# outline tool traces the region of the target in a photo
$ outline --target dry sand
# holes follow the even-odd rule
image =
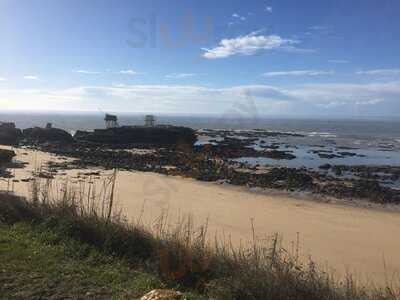
[[[400,270],[400,213],[394,211],[359,207],[336,203],[326,203],[305,200],[300,197],[279,193],[269,194],[252,192],[244,188],[200,182],[194,180],[149,173],[120,171],[117,177],[116,198],[124,214],[131,220],[136,220],[140,217],[143,223],[152,223],[163,212],[167,211],[171,221],[182,215],[191,214],[197,223],[204,223],[208,218],[210,235],[216,233],[220,236],[231,237],[234,245],[239,245],[240,241],[248,241],[252,239],[251,219],[254,223],[257,237],[262,238],[278,233],[284,238],[284,244],[289,248],[299,235],[301,252],[304,258],[309,255],[322,266],[335,270],[338,276],[350,271],[363,281],[370,279],[378,283],[384,283]],[[63,160],[50,154],[18,149],[17,159],[29,163],[25,169],[16,170],[16,179],[30,177],[35,166],[50,160]],[[25,195],[28,191],[28,183],[18,182],[13,185],[16,192]],[[66,175],[57,175],[57,177],[75,177],[78,170],[69,170]],[[4,189],[7,182],[0,182],[0,189]]]

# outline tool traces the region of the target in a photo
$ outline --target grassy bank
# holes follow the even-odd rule
[[[50,285],[67,294],[72,287],[63,287],[62,283],[67,277],[59,277],[51,275],[58,270],[62,270],[61,274],[79,276],[72,280],[67,280],[69,284],[85,285],[88,296],[99,288],[97,292],[100,298],[102,291],[107,290],[105,297],[125,298],[135,296],[152,288],[170,287],[189,292],[189,297],[198,299],[200,294],[206,298],[221,299],[338,299],[398,299],[399,292],[390,286],[379,288],[358,285],[350,276],[342,282],[335,281],[330,275],[320,271],[313,261],[302,265],[295,255],[290,254],[281,247],[276,236],[265,242],[261,243],[254,241],[252,247],[244,249],[234,249],[228,244],[216,243],[211,245],[206,242],[207,225],[195,229],[190,218],[183,219],[179,224],[171,227],[163,216],[158,220],[156,227],[151,228],[136,224],[128,224],[113,206],[113,183],[112,179],[106,184],[112,188],[100,196],[91,189],[87,191],[75,191],[66,186],[53,198],[47,189],[49,180],[39,180],[33,183],[31,200],[27,201],[23,199],[8,196],[0,198],[0,218],[4,232],[8,232],[8,242],[1,243],[0,247],[13,247],[0,253],[7,255],[13,248],[20,249],[21,254],[14,256],[14,262],[25,255],[27,261],[24,265],[33,267],[25,270],[10,266],[3,269],[13,276],[22,277],[21,282],[39,270],[44,278],[48,278]],[[73,271],[77,261],[82,262],[83,269]],[[33,247],[45,247],[31,249],[25,252],[23,244]],[[13,261],[12,257],[5,256],[0,261]],[[37,263],[42,259],[50,258],[50,262]],[[40,269],[40,264],[50,267]],[[49,255],[43,255],[47,250],[50,251]]]
[[[0,224],[0,299],[69,299],[80,299],[84,298],[101,299],[115,298],[120,299],[134,299],[155,288],[164,287],[158,276],[134,269],[123,260],[106,255],[100,252],[86,244],[72,240],[62,241],[56,232],[43,228],[33,227],[30,223],[20,222],[13,225]]]

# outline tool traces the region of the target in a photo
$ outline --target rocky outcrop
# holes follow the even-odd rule
[[[295,159],[296,157],[296,156],[292,154],[285,151],[273,150],[269,151],[265,151],[264,153],[264,156],[268,158],[276,159],[281,160],[279,159],[288,160]]]
[[[225,139],[225,141],[220,143],[216,145],[207,144],[195,146],[195,151],[205,153],[211,157],[235,158],[246,157],[264,157],[274,159],[280,159],[289,160],[294,159],[297,157],[288,151],[272,150],[259,151],[254,149],[251,145],[251,141],[247,140],[229,139]]]
[[[10,162],[15,155],[16,155],[14,151],[10,150],[0,149],[0,166],[5,163],[6,163]]]
[[[74,141],[73,137],[67,132],[61,129],[55,128],[45,128],[36,127],[23,130],[23,138],[31,142],[40,143],[46,143],[46,142],[67,144],[75,142]]]
[[[4,123],[0,122],[0,144],[7,145],[14,145],[18,144],[19,139],[22,137],[22,133],[20,129],[16,128],[14,123]]]
[[[0,179],[1,177],[6,178],[10,178],[12,177],[11,173],[7,170],[7,165],[10,161],[11,163],[12,158],[16,155],[14,151],[10,150],[0,149]]]
[[[100,144],[145,144],[157,146],[179,144],[181,143],[193,145],[196,140],[195,130],[186,127],[166,126],[147,127],[143,126],[124,126],[126,127],[121,127],[105,129],[97,129],[92,132],[81,131],[77,131],[74,137],[76,140],[90,142]]]

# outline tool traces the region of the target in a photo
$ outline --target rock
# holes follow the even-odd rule
[[[5,163],[11,162],[12,158],[16,156],[15,152],[11,150],[0,149],[0,164],[4,164]]]
[[[182,300],[186,299],[182,293],[177,291],[165,289],[155,289],[140,298],[140,300]]]
[[[343,157],[366,157],[366,155],[362,154],[358,154],[358,153],[343,151],[345,152],[339,152],[337,153]]]
[[[248,183],[252,186],[255,187],[278,188],[283,189],[310,190],[314,187],[313,178],[309,175],[305,171],[292,168],[287,168],[283,167],[281,168],[274,168],[270,170],[266,173],[258,174],[249,174],[237,172],[234,172],[231,177],[231,183],[238,185],[244,185]]]
[[[52,175],[47,173],[41,172],[36,175],[40,178],[47,179],[52,179],[55,177]]]
[[[78,173],[79,175],[90,176],[98,176],[100,175],[100,171],[95,171],[91,172],[88,172],[80,174],[82,173]]]
[[[69,144],[74,142],[73,137],[67,132],[61,129],[55,128],[45,128],[36,127],[23,130],[23,134],[24,138],[31,142],[44,143],[48,142],[53,143]]]
[[[276,159],[284,159],[288,160],[295,159],[296,157],[296,156],[287,152],[283,151],[276,150],[272,150],[270,151],[266,151],[264,152],[264,156],[269,158]]]
[[[343,173],[343,171],[341,167],[339,166],[334,166],[332,169],[332,170],[335,174],[337,176],[341,176]]]
[[[16,128],[14,123],[4,123],[0,122],[0,144],[7,145],[14,145],[18,144],[19,139],[23,136],[21,130]]]
[[[352,147],[346,146],[339,146],[341,147],[337,147],[337,149],[348,150],[358,150],[359,148]]]
[[[318,156],[321,158],[328,159],[339,158],[343,157],[335,154],[319,153],[318,152]]]
[[[319,169],[326,170],[328,170],[332,168],[333,167],[329,164],[326,164],[319,166]]]
[[[324,194],[333,196],[337,198],[358,199],[363,199],[379,203],[387,203],[400,204],[400,192],[399,190],[386,187],[380,185],[380,183],[374,180],[360,180],[352,179],[350,180],[337,180],[325,182],[323,186],[319,186],[316,191]]]
[[[0,177],[5,178],[11,178],[13,177],[11,173],[5,168],[8,167],[3,165],[8,164],[9,164],[14,156],[15,156],[15,152],[11,150],[0,149]]]

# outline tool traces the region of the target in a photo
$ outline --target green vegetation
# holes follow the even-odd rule
[[[163,286],[157,276],[141,271],[134,270],[123,260],[104,255],[89,245],[71,240],[62,242],[57,233],[45,228],[32,227],[30,224],[21,222],[13,225],[0,225],[0,294],[3,299],[10,299],[14,298],[23,299],[71,298],[76,299],[81,298],[108,299],[112,298],[123,299],[127,298],[134,299],[155,288],[159,288]]]
[[[124,258],[108,254],[94,245],[74,237],[72,220],[67,217],[56,218],[50,215],[45,218],[40,217],[36,208],[30,206],[24,199],[7,194],[0,193],[0,299],[135,299],[154,289],[176,287],[172,285],[167,286],[156,272],[150,272],[140,265],[129,262]],[[203,299],[191,293],[185,293],[186,299]]]
[[[129,224],[113,209],[113,178],[107,184],[112,187],[110,191],[96,197],[94,192],[74,191],[65,186],[55,199],[49,197],[47,178],[44,182],[35,181],[32,188],[33,194],[30,201],[5,194],[0,195],[0,219],[1,224],[0,253],[0,292],[7,298],[55,298],[59,296],[70,298],[135,298],[154,288],[168,287],[188,292],[188,299],[210,298],[217,299],[294,299],[303,300],[329,299],[333,300],[378,299],[398,299],[399,291],[389,287],[379,288],[359,286],[349,277],[343,282],[337,282],[328,274],[321,272],[314,263],[302,264],[293,256],[280,247],[277,236],[262,244],[255,242],[250,249],[234,249],[228,245],[217,243],[211,246],[206,243],[207,226],[195,229],[190,218],[183,219],[179,224],[171,228],[167,224],[165,216],[161,216],[155,229],[149,229],[137,224]]]

